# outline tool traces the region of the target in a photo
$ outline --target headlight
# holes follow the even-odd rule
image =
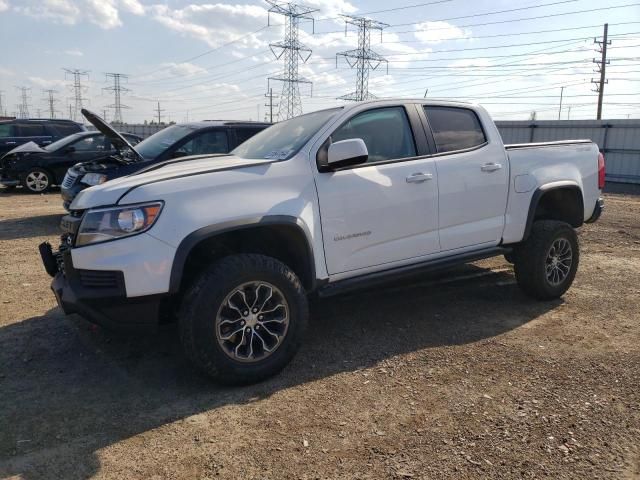
[[[154,203],[96,209],[87,211],[84,216],[76,240],[76,246],[88,245],[125,237],[141,233],[151,228],[157,219],[163,206],[163,202],[153,202]]]
[[[95,173],[88,173],[83,176],[81,180],[82,183],[92,186],[101,184],[107,181],[107,176],[103,174]]]

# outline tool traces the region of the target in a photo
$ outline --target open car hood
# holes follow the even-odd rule
[[[9,151],[6,155],[17,153],[46,153],[48,152],[37,144],[36,142],[30,141],[15,148]]]
[[[86,119],[99,131],[105,135],[116,149],[121,150],[128,148],[139,160],[143,160],[142,156],[134,148],[125,138],[100,117],[96,114],[84,108],[80,111]]]

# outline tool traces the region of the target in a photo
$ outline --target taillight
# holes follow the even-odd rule
[[[598,158],[598,187],[600,190],[604,189],[605,183],[605,159],[603,153],[599,153]]]

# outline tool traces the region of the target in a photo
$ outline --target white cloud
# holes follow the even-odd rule
[[[141,15],[145,13],[145,7],[137,0],[22,0],[22,5],[13,8],[18,13],[39,19],[67,25],[74,25],[86,20],[104,29],[110,29],[121,26],[120,9],[136,15]],[[7,0],[0,0],[0,12],[3,4],[7,5]]]
[[[0,0],[0,12],[2,12],[8,10],[10,5],[9,4],[8,0]]]
[[[0,76],[14,76],[15,74],[16,73],[12,70],[8,68],[0,66]]]
[[[62,88],[66,86],[66,82],[60,80],[56,80],[46,79],[39,77],[35,76],[31,76],[27,78],[31,83],[38,87],[45,88],[53,88],[57,87]]]
[[[164,63],[160,66],[163,68],[172,76],[193,76],[199,74],[207,73],[207,70],[204,68],[187,62],[179,63],[170,62],[168,63]]]
[[[417,39],[425,43],[436,44],[449,40],[456,39],[467,39],[471,37],[471,33],[451,24],[443,21],[436,21],[434,22],[425,22],[416,25],[414,35]]]
[[[81,50],[77,49],[69,49],[62,52],[65,54],[71,56],[82,57],[84,54]]]

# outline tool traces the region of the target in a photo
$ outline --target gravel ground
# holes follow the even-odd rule
[[[65,317],[57,307],[37,254],[37,244],[47,238],[55,244],[61,213],[59,193],[35,196],[18,192],[0,194],[0,478],[118,479],[429,478],[574,478],[623,479],[640,478],[640,197],[619,190],[606,196],[606,212],[599,223],[580,228],[581,264],[575,283],[562,300],[544,303],[528,300],[515,285],[511,267],[501,258],[480,262],[444,274],[312,303],[312,322],[303,348],[284,373],[262,384],[241,388],[220,388],[193,371],[180,352],[175,326],[144,336],[115,334],[92,326],[77,316]]]

